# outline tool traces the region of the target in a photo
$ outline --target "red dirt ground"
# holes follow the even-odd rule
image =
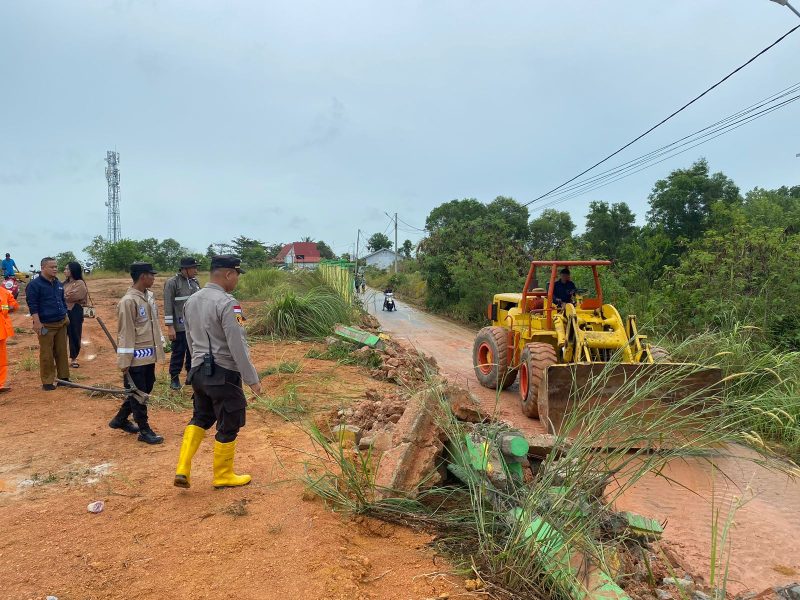
[[[10,348],[12,391],[0,397],[0,597],[18,600],[56,596],[61,600],[124,599],[281,598],[434,598],[465,594],[460,580],[430,546],[430,535],[370,520],[354,520],[335,514],[307,493],[297,478],[313,446],[296,425],[268,412],[249,410],[247,426],[240,433],[237,471],[253,474],[253,484],[239,489],[215,490],[210,486],[212,438],[209,434],[195,458],[190,491],[173,488],[172,479],[182,433],[191,413],[151,406],[151,424],[166,442],[153,448],[137,441],[135,437],[106,427],[118,406],[118,400],[62,388],[52,392],[42,392],[37,370],[24,370],[25,357],[36,356],[36,338],[28,328]],[[256,343],[252,354],[259,370],[289,359],[301,363],[301,373],[269,376],[264,381],[267,396],[277,395],[288,381],[297,384],[298,394],[320,410],[361,397],[366,387],[380,387],[364,369],[304,358],[308,343]],[[80,368],[71,374],[82,383],[118,383],[114,354],[96,323],[87,319]],[[114,304],[128,286],[124,280],[89,281],[99,315],[114,330]],[[86,506],[96,500],[106,501],[103,513],[90,514]],[[24,311],[13,318],[17,327],[30,327]],[[159,293],[164,281],[158,280],[154,289]],[[182,391],[184,404],[190,392]]]

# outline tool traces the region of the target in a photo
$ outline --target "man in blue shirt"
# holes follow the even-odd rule
[[[2,266],[3,274],[4,278],[8,278],[14,276],[16,272],[20,272],[16,265],[15,261],[10,257],[10,253],[5,253],[5,259],[0,263]]]
[[[574,303],[574,295],[577,289],[575,284],[571,280],[571,274],[569,268],[565,267],[560,270],[560,279],[555,282],[553,293],[553,300],[558,305],[562,305],[566,303]]]
[[[55,379],[69,380],[69,368],[67,348],[67,311],[63,285],[57,278],[58,270],[56,260],[50,256],[41,260],[41,275],[26,286],[26,299],[33,322],[33,328],[38,338],[40,348],[39,355],[40,372],[43,390],[48,391],[56,390]]]

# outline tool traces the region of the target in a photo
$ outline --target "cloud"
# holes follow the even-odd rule
[[[306,137],[300,143],[290,146],[288,152],[296,152],[318,146],[326,145],[340,136],[343,127],[346,123],[346,113],[344,104],[337,98],[333,96],[329,108],[325,111],[316,115],[311,124],[310,131]]]

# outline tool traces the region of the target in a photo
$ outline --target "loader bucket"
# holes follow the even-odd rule
[[[633,364],[614,363],[555,364],[547,368],[538,392],[539,418],[551,433],[568,435],[601,424],[610,431],[604,443],[615,445],[632,442],[637,448],[654,441],[660,430],[672,431],[669,423],[679,421],[683,427],[691,430],[714,413],[722,387],[722,374],[720,369],[679,363]]]

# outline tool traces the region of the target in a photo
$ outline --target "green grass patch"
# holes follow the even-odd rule
[[[20,358],[19,363],[19,368],[24,371],[35,371],[39,369],[39,361],[37,355],[32,351],[28,351]]]
[[[149,406],[161,408],[175,412],[181,412],[193,409],[192,392],[191,386],[184,386],[180,391],[170,389],[170,378],[168,372],[164,371],[157,375],[156,381],[153,389],[150,395]]]
[[[296,361],[282,361],[276,365],[272,365],[263,370],[258,373],[260,379],[275,374],[295,374],[301,372],[302,368],[301,364]]]
[[[334,326],[339,323],[344,324],[351,324],[357,316],[356,310],[351,305],[328,286],[321,285],[303,293],[285,287],[277,291],[273,300],[265,304],[249,325],[248,331],[256,335],[266,335],[280,338],[309,339],[321,339],[331,334]]]
[[[280,395],[272,396],[260,395],[250,405],[257,410],[263,410],[275,413],[287,421],[299,420],[309,414],[310,410],[307,399],[301,396],[299,392],[297,384],[287,384]]]
[[[356,354],[352,353],[356,349],[353,345],[343,341],[330,345],[324,350],[320,350],[313,348],[306,353],[305,357],[314,359],[335,361],[344,365],[349,365],[364,366],[370,368],[376,368],[381,366],[382,360],[379,353],[371,350],[367,352]]]

